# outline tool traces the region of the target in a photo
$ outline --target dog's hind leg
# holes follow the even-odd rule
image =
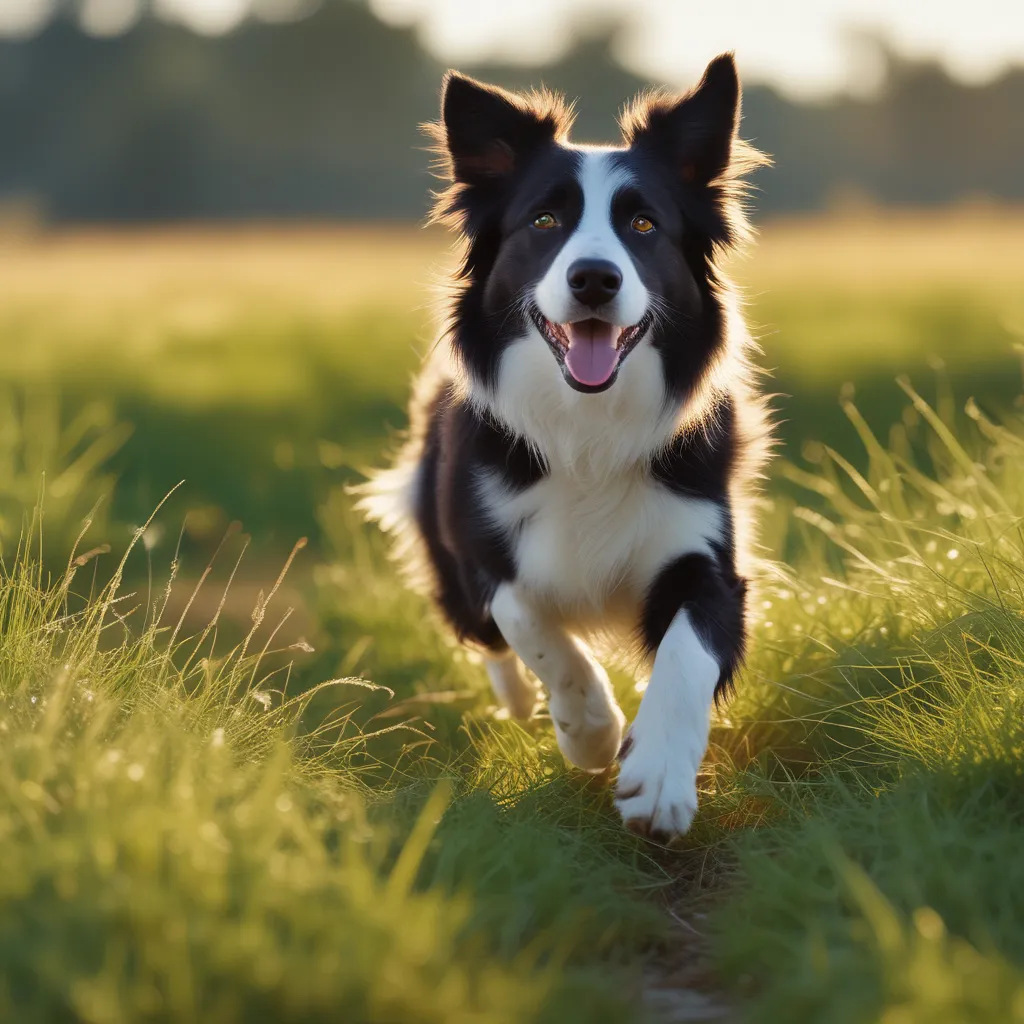
[[[547,623],[526,597],[510,584],[501,584],[492,600],[491,613],[505,640],[548,690],[550,711],[560,749],[571,762],[588,771],[602,771],[614,760],[621,741],[624,717],[615,699],[606,673],[582,642],[559,627]]]
[[[534,711],[538,696],[537,688],[524,676],[521,663],[514,651],[508,650],[502,654],[489,652],[485,656],[485,662],[492,686],[499,700],[508,710],[512,716],[518,719],[529,719]]]

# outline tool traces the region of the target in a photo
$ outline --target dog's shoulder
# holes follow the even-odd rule
[[[651,478],[680,496],[725,500],[743,442],[739,427],[738,396],[727,392],[709,403],[701,417],[676,433],[665,447],[653,457],[650,468]]]

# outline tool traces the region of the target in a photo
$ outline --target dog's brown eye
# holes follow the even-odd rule
[[[545,230],[553,228],[557,226],[558,222],[554,215],[550,213],[541,213],[533,221],[533,226],[538,229]]]
[[[634,217],[631,223],[632,229],[642,234],[650,233],[654,230],[655,225],[649,218],[639,215]]]

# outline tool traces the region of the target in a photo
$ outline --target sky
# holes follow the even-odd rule
[[[570,44],[574,32],[621,21],[617,55],[625,65],[653,79],[676,85],[691,83],[712,55],[734,49],[746,80],[771,83],[793,97],[809,98],[841,91],[868,92],[879,83],[877,52],[857,42],[871,35],[884,37],[897,51],[909,57],[938,59],[959,79],[983,83],[1010,65],[1024,65],[1024,0],[804,0],[461,0],[368,0],[373,11],[386,22],[415,27],[424,45],[443,61],[455,65],[493,58],[538,64],[559,56]],[[276,21],[303,15],[320,0],[150,0],[159,14],[211,35],[233,29],[248,15]],[[83,27],[99,35],[115,34],[129,27],[138,16],[140,0],[81,0]],[[0,33],[26,34],[45,22],[56,0],[0,0]]]

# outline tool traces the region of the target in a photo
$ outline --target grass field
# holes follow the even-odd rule
[[[423,231],[270,231],[62,235],[0,240],[0,735],[0,1018],[21,1021],[615,1022],[720,1019],[777,1022],[1024,1022],[1024,555],[1024,423],[1019,408],[1024,214],[970,209],[943,215],[770,224],[750,258],[736,265],[779,397],[784,445],[763,501],[769,571],[756,596],[753,651],[735,700],[715,723],[694,831],[670,851],[621,830],[607,785],[565,767],[543,715],[523,728],[497,713],[477,659],[451,646],[424,602],[402,589],[376,537],[356,524],[344,489],[401,429],[409,375],[430,339],[432,266],[444,267],[446,240]],[[621,671],[613,679],[628,714],[640,697]]]

